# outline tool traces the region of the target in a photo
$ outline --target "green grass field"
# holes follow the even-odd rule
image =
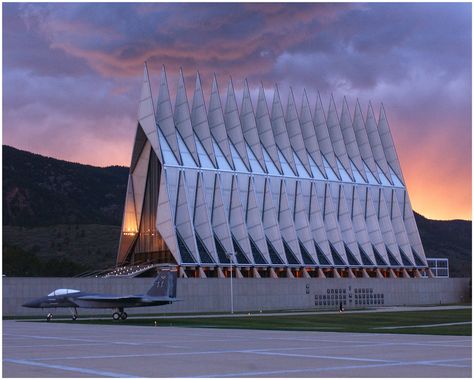
[[[155,319],[159,326],[197,327],[216,328],[282,330],[317,331],[376,333],[432,334],[437,335],[457,335],[468,336],[472,335],[472,324],[465,324],[444,326],[418,327],[422,325],[433,325],[451,323],[467,322],[471,321],[471,309],[460,309],[458,310],[434,310],[426,311],[350,313],[298,315],[290,316],[286,315],[278,316],[252,315],[245,315],[233,317],[206,317],[202,318],[182,317],[175,317],[163,319]],[[120,324],[144,326],[155,326],[154,318],[135,318],[117,322],[109,318],[103,319],[79,319],[75,321],[58,320],[54,322],[67,323],[96,324]],[[414,327],[397,328],[401,326],[418,326]]]

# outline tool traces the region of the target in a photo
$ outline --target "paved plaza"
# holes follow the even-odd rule
[[[277,331],[160,327],[139,327],[120,325],[92,325],[3,321],[3,377],[471,377],[471,337],[416,335]]]

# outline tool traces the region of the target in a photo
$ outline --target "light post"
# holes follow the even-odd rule
[[[226,254],[230,261],[230,292],[231,310],[231,314],[235,313],[234,312],[233,295],[233,259],[235,255],[234,253],[230,252],[229,252]]]

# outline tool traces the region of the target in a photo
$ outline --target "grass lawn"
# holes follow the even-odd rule
[[[167,319],[156,319],[159,326],[201,327],[214,328],[259,329],[283,330],[320,331],[378,333],[431,334],[436,335],[457,335],[468,336],[472,335],[472,324],[467,324],[444,326],[396,328],[391,329],[386,327],[432,325],[450,323],[467,322],[471,321],[471,309],[461,309],[457,310],[435,310],[425,311],[349,313],[300,315],[288,316],[270,316],[246,315],[229,318],[213,317],[196,318],[188,317],[175,317]],[[101,324],[120,324],[144,326],[154,326],[155,322],[153,318],[136,318],[116,322],[109,317],[105,319],[79,319],[75,321],[59,320],[53,321],[61,323]],[[377,329],[381,327],[385,329]]]

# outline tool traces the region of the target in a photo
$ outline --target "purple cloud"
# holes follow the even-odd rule
[[[199,69],[207,95],[213,72],[218,75],[221,90],[225,90],[230,74],[239,93],[245,76],[254,93],[261,80],[265,84],[270,101],[273,83],[279,82],[283,98],[292,84],[298,102],[305,86],[312,104],[319,89],[326,105],[332,92],[340,105],[345,94],[352,107],[358,97],[365,108],[371,99],[376,109],[384,101],[410,189],[422,189],[428,183],[441,200],[447,181],[453,183],[452,195],[461,201],[435,213],[441,217],[470,217],[471,127],[471,3],[341,4],[218,4],[121,3],[93,4],[4,3],[3,8],[3,107],[4,143],[56,157],[100,165],[128,164],[134,131],[137,102],[143,63],[147,59],[152,73],[153,91],[157,91],[159,70],[162,64],[167,65],[171,94],[175,92],[178,67],[184,67],[189,98],[194,87],[194,72]],[[416,208],[430,216],[429,207],[423,204],[421,191],[411,193]]]

